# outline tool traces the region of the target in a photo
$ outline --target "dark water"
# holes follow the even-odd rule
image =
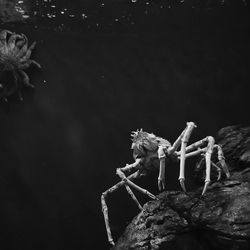
[[[149,15],[144,13],[146,4],[133,7],[125,1],[119,1],[102,12],[89,4],[88,21],[77,18],[54,17],[50,20],[40,15],[34,16],[32,20],[25,23],[2,24],[0,28],[7,28],[14,31],[27,34],[31,41],[38,41],[33,56],[43,67],[41,71],[33,67],[27,71],[36,86],[35,90],[25,90],[23,103],[14,96],[7,102],[0,105],[0,126],[2,134],[0,146],[1,157],[0,178],[1,189],[0,224],[0,235],[1,249],[108,249],[104,224],[100,204],[100,193],[118,181],[114,169],[132,161],[130,149],[130,131],[142,128],[172,141],[176,138],[185,126],[186,121],[195,121],[198,126],[193,135],[192,141],[215,134],[221,127],[234,124],[249,125],[249,83],[250,77],[249,20],[247,7],[239,7],[193,8],[189,6],[161,9],[158,1],[148,9]],[[116,237],[123,231],[126,224],[138,211],[123,189],[109,199],[110,212],[112,229]],[[167,166],[167,190],[180,189],[178,182],[178,165]],[[114,22],[110,25],[110,18],[124,12],[134,17],[133,24]],[[148,179],[139,183],[156,193],[156,178]],[[187,187],[192,188],[192,166],[188,164]],[[57,2],[56,9],[69,8],[65,1]],[[77,3],[71,13],[80,14]],[[96,19],[102,27],[94,26]]]

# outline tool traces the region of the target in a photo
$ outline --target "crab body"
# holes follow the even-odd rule
[[[148,173],[159,169],[159,159],[157,151],[160,146],[164,149],[164,150],[167,155],[167,151],[171,146],[170,142],[165,139],[162,138],[154,135],[155,134],[144,132],[146,131],[139,130],[141,131],[132,132],[131,137],[132,135],[132,143],[131,148],[133,151],[133,157],[136,162],[136,159],[141,159],[139,171],[143,173],[144,171],[144,174],[148,174]],[[173,158],[172,156],[168,155],[166,156],[169,158]]]
[[[17,34],[7,30],[2,30],[0,33],[0,74],[2,75],[6,73],[10,73],[13,77],[13,81],[4,82],[0,82],[0,99],[4,99],[7,100],[7,98],[16,92],[18,93],[20,99],[22,99],[21,90],[23,86],[34,87],[30,82],[29,77],[24,70],[28,69],[31,64],[35,64],[37,67],[41,68],[40,64],[35,61],[30,59],[32,51],[37,43],[33,42],[29,48],[28,46],[28,41],[27,37],[23,34]]]

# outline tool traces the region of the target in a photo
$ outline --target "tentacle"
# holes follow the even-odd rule
[[[13,49],[13,53],[16,55],[24,45],[24,44],[28,42],[22,37],[24,36],[20,36],[20,39],[16,41],[15,47]]]
[[[22,90],[18,90],[18,96],[20,101],[23,101],[23,97],[21,91]]]
[[[37,66],[38,68],[42,68],[42,67],[38,62],[34,60],[30,60],[31,62],[31,64],[33,64]]]
[[[28,44],[28,39],[26,35],[22,33],[21,35],[22,39],[24,42],[23,44]]]
[[[6,97],[10,96],[18,90],[18,87],[19,77],[17,73],[17,72],[14,71],[13,75],[14,79],[12,83],[12,85],[10,89],[8,90],[7,88],[6,93]]]
[[[14,33],[12,33],[8,41],[8,44],[9,50],[13,50],[15,47],[16,46],[16,42],[17,38],[22,38],[22,36],[18,34]]]
[[[20,36],[20,40],[18,40],[16,44],[19,48],[20,49],[25,43],[28,44],[28,38],[22,33]]]
[[[31,46],[27,49],[26,53],[22,56],[20,62],[22,62],[26,61],[30,58],[32,51],[34,48],[36,44],[36,42],[33,42]]]
[[[41,65],[37,62],[34,60],[29,60],[27,61],[22,63],[19,67],[19,69],[23,70],[29,68],[31,64],[33,64],[37,66],[39,68],[41,68]]]
[[[8,30],[2,30],[0,33],[0,41],[1,45],[5,46],[6,44],[7,46],[7,35],[10,34],[14,33]]]
[[[32,63],[30,60],[26,62],[19,65],[19,69],[21,70],[25,70],[25,69],[29,68]]]
[[[4,88],[3,84],[0,83],[0,100],[3,99],[4,101],[8,101],[7,100],[6,88]]]
[[[13,81],[9,81],[11,82],[7,84],[0,84],[0,99],[4,99],[2,100],[7,101],[7,98],[13,94],[17,91],[18,91],[18,87],[19,79],[18,75],[15,71],[13,74],[13,79],[14,77]]]
[[[0,33],[0,53],[5,54],[9,53],[8,52],[7,39],[7,35],[8,31],[4,30]]]
[[[30,83],[30,81],[29,77],[23,70],[19,70],[20,75],[22,76],[24,85],[28,87],[34,88],[34,85]]]
[[[26,54],[28,48],[27,41],[18,52],[16,55],[16,57],[20,59],[21,58]]]
[[[22,44],[21,45],[21,47],[19,49],[18,53],[16,55],[19,59],[23,57],[25,54],[28,48],[28,38],[23,34],[21,34],[23,42],[18,45]]]

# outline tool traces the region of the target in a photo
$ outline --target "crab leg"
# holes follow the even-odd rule
[[[166,156],[164,151],[164,147],[160,146],[159,145],[158,152],[158,156],[160,163],[159,173],[158,180],[158,187],[160,191],[165,189],[166,186],[165,181],[165,160]]]
[[[186,152],[189,152],[194,150],[204,145],[208,142],[208,137],[206,137],[190,145],[186,148]]]
[[[187,158],[205,153],[206,169],[206,174],[205,185],[203,190],[202,195],[205,193],[210,182],[211,169],[211,165],[215,167],[217,169],[218,173],[218,181],[221,177],[221,169],[216,164],[211,161],[211,156],[214,148],[216,148],[218,153],[218,159],[222,169],[225,173],[227,177],[227,179],[230,175],[230,174],[227,167],[225,162],[225,158],[221,147],[219,145],[215,144],[214,143],[214,138],[210,136],[207,136],[207,137],[190,145],[190,146],[186,147],[186,151],[185,158]],[[181,160],[181,155],[182,151],[176,153],[179,160],[180,158]],[[205,148],[198,148],[204,144],[207,143],[207,147]],[[196,151],[190,152],[195,149],[197,149]]]
[[[141,158],[137,158],[134,163],[130,164],[126,164],[126,166],[122,168],[121,169],[122,172],[129,172],[133,169],[137,169],[140,164],[142,161],[142,159]]]
[[[122,172],[131,172],[132,169],[137,169],[140,164],[142,160],[139,158],[137,158],[133,164],[126,164],[126,166],[122,168],[121,169]],[[140,210],[142,210],[142,207],[136,197],[133,192],[127,184],[125,182],[125,187],[128,193],[134,201]]]
[[[186,192],[185,183],[184,185],[185,179],[185,161],[186,147],[191,134],[193,130],[196,126],[193,122],[187,122],[187,126],[184,134],[182,138],[181,139],[182,143],[181,141],[180,161],[180,171],[179,178],[180,184],[184,192]]]
[[[137,158],[133,164],[126,164],[126,166],[122,168],[121,169],[122,172],[131,172],[132,169],[137,169],[137,168],[140,164],[141,163],[141,159],[139,157],[138,160]],[[142,209],[142,207],[136,197],[133,192],[127,184],[125,182],[125,187],[128,193],[136,204],[141,211]]]
[[[191,153],[189,153],[185,155],[185,152],[182,151],[183,149],[183,147],[181,151],[182,152],[177,152],[177,155],[180,155],[181,164],[182,164],[183,154],[185,160],[185,157],[190,157],[200,153],[204,153],[205,150],[206,171],[206,175],[205,184],[202,193],[202,195],[204,195],[211,180],[210,181],[211,169],[211,156],[213,151],[214,143],[214,138],[210,136],[207,136],[207,137],[199,141],[194,143],[187,147],[186,148],[186,152],[189,152]],[[208,144],[206,149],[196,149],[198,150],[194,152],[190,152],[195,149],[198,148],[206,143],[207,142]],[[185,175],[181,176],[181,170],[180,173],[180,177],[179,179]]]
[[[201,155],[202,153],[206,152],[206,148],[202,148],[201,150],[200,148],[195,151],[191,152],[185,154],[185,158],[188,159],[186,158],[190,158],[197,155]],[[177,156],[179,160],[180,158],[180,152],[177,152]]]
[[[187,129],[187,126],[182,132],[178,138],[176,140],[170,148],[169,146],[168,153],[171,154],[177,150],[181,144],[181,141]]]
[[[109,223],[108,208],[106,202],[106,198],[108,195],[108,194],[112,193],[117,190],[121,187],[125,185],[125,183],[124,181],[120,181],[115,185],[110,188],[104,192],[102,193],[101,198],[102,211],[104,216],[105,225],[108,238],[108,242],[109,241],[111,245],[115,245],[113,240],[111,231]],[[128,180],[138,178],[139,174],[139,171],[136,172],[127,177]]]
[[[210,181],[211,169],[211,157],[213,150],[214,142],[215,142],[213,137],[209,136],[207,137],[208,143],[207,150],[205,154],[206,168],[206,174],[205,183],[202,193],[202,195],[204,195],[211,180]]]
[[[141,205],[136,197],[133,192],[128,185],[127,186],[125,182],[125,187],[128,193],[136,204],[139,209],[142,210],[142,206]]]
[[[211,162],[212,166],[215,167],[218,173],[217,181],[219,181],[221,178],[221,168],[218,166],[212,161]],[[204,158],[202,158],[199,162],[197,168],[200,168],[201,164],[204,160]]]
[[[137,185],[127,178],[123,172],[122,172],[120,168],[119,167],[116,171],[117,174],[122,180],[123,181],[128,185],[133,188],[149,197],[149,198],[156,199],[156,197],[151,193],[145,189],[142,188]]]
[[[223,170],[227,177],[228,179],[230,176],[230,174],[227,166],[225,162],[225,159],[222,148],[219,145],[215,144],[214,146],[217,150],[218,158],[220,164]]]

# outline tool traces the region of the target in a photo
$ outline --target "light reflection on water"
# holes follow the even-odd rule
[[[74,2],[62,0],[37,0],[33,1],[29,0],[11,0],[13,1],[0,0],[0,9],[7,8],[14,8],[14,10],[9,10],[11,13],[16,12],[17,16],[12,15],[9,19],[3,18],[4,12],[0,10],[0,20],[7,22],[19,21],[21,20],[33,24],[35,28],[52,28],[57,31],[70,30],[72,27],[72,23],[76,24],[84,29],[91,30],[110,29],[114,28],[127,29],[143,22],[158,19],[162,17],[177,8],[199,9],[210,10],[217,8],[227,7],[231,6],[235,7],[243,7],[247,5],[246,0],[237,1],[219,0],[210,1],[188,0],[118,0],[120,1],[114,0],[74,0]],[[7,2],[13,3],[7,7],[5,6]]]

